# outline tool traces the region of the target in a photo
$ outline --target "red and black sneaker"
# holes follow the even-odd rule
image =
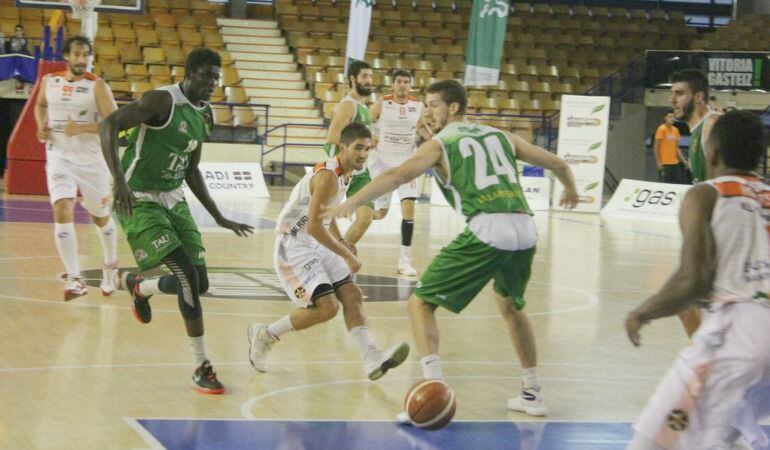
[[[150,322],[152,317],[152,312],[149,302],[150,296],[142,296],[139,291],[139,285],[141,281],[141,276],[127,271],[121,274],[120,281],[120,286],[131,294],[133,301],[132,309],[134,315],[141,323],[146,324]]]
[[[213,368],[208,360],[206,360],[196,369],[192,378],[195,385],[194,389],[199,392],[206,394],[223,394],[225,390],[224,386],[218,380]]]

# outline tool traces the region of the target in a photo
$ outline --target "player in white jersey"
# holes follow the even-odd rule
[[[421,124],[424,104],[415,97],[411,96],[411,74],[405,70],[399,69],[393,72],[392,87],[392,94],[380,97],[371,108],[372,132],[379,137],[376,151],[370,156],[368,164],[372,179],[390,168],[398,166],[411,157],[415,149],[417,129]],[[400,255],[396,272],[410,277],[418,274],[411,263],[411,244],[414,226],[414,204],[418,195],[416,180],[411,181],[398,187],[397,191],[401,204],[402,218],[401,231],[402,239]],[[375,218],[382,218],[386,216],[390,206],[393,193],[389,193],[375,200]]]
[[[111,90],[103,80],[85,70],[92,51],[90,40],[82,36],[68,38],[63,44],[62,53],[68,65],[66,71],[46,75],[40,82],[40,87],[35,106],[35,115],[38,139],[46,144],[46,168],[48,189],[54,212],[54,236],[57,249],[67,271],[64,297],[65,301],[87,294],[87,290],[80,273],[76,236],[73,221],[75,200],[79,190],[82,196],[82,203],[96,225],[104,253],[103,277],[100,288],[103,295],[109,295],[116,290],[118,281],[116,227],[111,215],[111,176],[101,152],[98,125],[99,121],[117,109]]]
[[[384,352],[379,350],[371,339],[363,309],[363,294],[352,277],[361,267],[355,247],[344,240],[334,219],[322,219],[324,209],[340,204],[344,199],[353,171],[362,169],[371,148],[371,133],[364,123],[352,122],[341,131],[339,153],[325,162],[320,163],[295,186],[278,219],[274,259],[275,268],[281,283],[287,294],[299,308],[270,325],[252,323],[248,330],[251,364],[260,372],[266,372],[267,353],[280,337],[292,331],[302,330],[327,321],[336,316],[341,302],[345,322],[351,337],[357,345],[367,376],[373,380],[380,378],[390,369],[401,364],[408,357],[409,347],[405,342]]]
[[[710,180],[689,189],[681,206],[680,221],[683,237],[680,267],[658,293],[629,314],[626,325],[629,337],[635,346],[640,344],[639,329],[651,320],[674,315],[699,301],[705,306],[702,323],[692,338],[692,345],[680,352],[672,368],[662,381],[635,425],[636,434],[628,449],[639,450],[706,450],[739,448],[748,444],[755,449],[768,448],[768,440],[757,425],[757,421],[770,413],[770,250],[770,186],[761,181],[755,173],[766,147],[762,123],[753,113],[735,110],[717,119],[706,146]]]

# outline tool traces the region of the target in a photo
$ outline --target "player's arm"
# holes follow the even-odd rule
[[[119,140],[118,133],[122,130],[133,128],[145,122],[151,122],[156,123],[167,120],[172,108],[172,96],[166,91],[154,90],[146,93],[138,100],[116,110],[99,123],[99,130],[102,152],[106,162],[114,179],[114,185],[113,189],[115,209],[131,216],[134,199],[120,164],[119,151]]]
[[[630,340],[636,345],[640,345],[639,329],[646,323],[652,320],[673,315],[686,309],[696,301],[706,298],[711,291],[716,269],[716,253],[714,240],[710,225],[711,217],[718,194],[714,188],[706,184],[701,184],[690,189],[683,200],[679,214],[680,227],[683,235],[683,243],[681,253],[681,262],[679,268],[658,292],[629,314],[626,323],[627,330]]]
[[[388,169],[376,177],[357,193],[332,211],[334,216],[350,216],[356,208],[369,202],[387,193],[395,190],[400,186],[418,177],[428,169],[433,167],[441,162],[442,156],[441,144],[435,138],[423,143],[407,161],[396,167]]]
[[[40,79],[40,86],[37,95],[34,110],[34,115],[37,127],[37,137],[40,142],[45,142],[49,136],[49,129],[47,125],[47,116],[46,83],[48,76],[47,75]]]
[[[98,111],[101,117],[106,117],[118,109],[111,90],[104,80],[98,79],[95,84],[94,93]],[[77,123],[71,120],[62,128],[66,136],[73,136],[81,134],[99,134],[99,122],[81,123]]]
[[[514,145],[517,159],[536,166],[542,167],[551,171],[564,186],[564,191],[560,200],[560,205],[568,209],[572,209],[577,205],[579,197],[572,172],[568,164],[563,159],[552,153],[538,146],[529,143],[517,135],[510,133],[506,133],[509,138]]]
[[[335,224],[334,226],[336,233],[324,226],[323,221],[324,221],[323,212],[326,206],[337,192],[338,188],[336,177],[334,173],[328,170],[321,170],[313,176],[311,183],[311,197],[308,214],[308,221],[307,230],[310,235],[322,245],[338,255],[344,258],[346,262],[354,273],[360,268],[360,263],[352,252],[342,241],[340,233]]]
[[[714,125],[717,121],[723,114],[711,114],[705,121],[703,126],[703,130],[701,142],[703,143],[707,143]]]
[[[378,145],[379,141],[379,126],[377,122],[381,114],[382,108],[382,98],[377,98],[377,99],[370,109],[370,115],[372,138],[372,149],[376,149]]]
[[[660,145],[661,139],[660,139],[656,137],[654,141],[653,148],[653,150],[656,162],[657,169],[659,172],[663,169],[661,161],[660,152]]]
[[[185,180],[190,190],[194,194],[220,227],[226,228],[232,230],[236,235],[244,237],[253,232],[253,227],[249,225],[235,222],[224,217],[211,197],[206,185],[205,181],[198,167],[201,159],[202,151],[202,143],[200,143],[190,156],[190,163],[186,171]]]
[[[330,126],[327,135],[326,142],[339,147],[341,133],[345,126],[350,123],[355,116],[356,108],[355,104],[350,101],[345,101],[339,103],[335,108]]]

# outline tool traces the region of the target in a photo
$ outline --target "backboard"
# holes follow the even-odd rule
[[[129,13],[140,13],[144,12],[145,0],[101,0],[100,4],[95,9],[96,12]],[[17,7],[35,7],[42,8],[71,9],[66,0],[16,0]]]

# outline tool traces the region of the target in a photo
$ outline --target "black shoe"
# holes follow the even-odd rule
[[[195,385],[194,389],[201,393],[210,394],[223,394],[225,390],[224,386],[219,382],[213,368],[208,360],[206,360],[196,369],[192,379],[194,380]]]
[[[130,293],[133,299],[132,311],[137,320],[144,324],[146,324],[150,322],[152,318],[151,308],[149,302],[150,296],[142,296],[139,292],[139,284],[141,280],[141,276],[128,272],[122,272],[120,279],[120,283],[121,287]]]

